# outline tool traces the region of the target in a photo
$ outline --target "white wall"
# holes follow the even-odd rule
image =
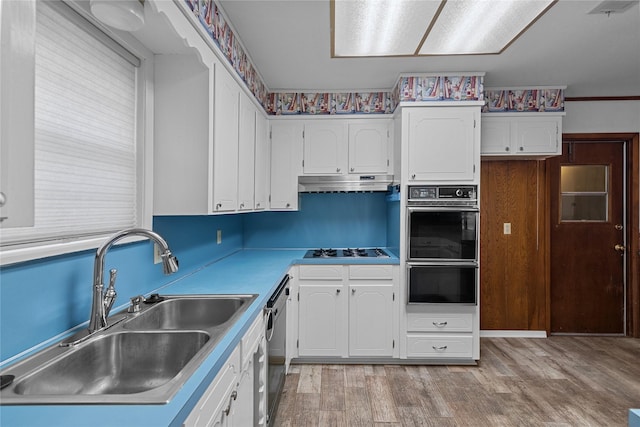
[[[563,119],[563,133],[613,133],[640,132],[640,101],[577,101],[575,102],[565,102],[565,109],[566,115]]]

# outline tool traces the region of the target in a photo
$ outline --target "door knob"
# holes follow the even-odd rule
[[[620,244],[616,244],[614,247],[615,250],[621,252],[623,252],[627,249],[626,248],[625,246]]]

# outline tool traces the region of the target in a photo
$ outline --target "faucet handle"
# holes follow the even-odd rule
[[[130,298],[131,304],[127,311],[129,313],[135,313],[140,311],[141,309],[141,305],[144,301],[144,297],[141,295],[140,295]]]

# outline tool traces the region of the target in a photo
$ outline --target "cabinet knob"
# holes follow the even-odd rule
[[[510,151],[510,149],[507,145],[507,147],[505,147],[505,151],[508,152]]]
[[[352,294],[355,294],[356,290],[354,287],[351,291],[352,291]]]
[[[6,197],[4,193],[2,192],[0,192],[0,207],[3,207],[5,205],[6,201]]]
[[[261,204],[259,202],[258,204],[257,202],[256,207],[259,208]]]
[[[222,205],[223,204],[219,203],[217,204],[216,205],[216,210],[220,209],[222,206]]]
[[[244,203],[241,203],[240,205],[240,209],[244,208]]]
[[[340,294],[341,290],[340,289],[336,289],[336,294]]]
[[[341,170],[340,168],[337,168],[336,171],[337,172],[339,173]]]
[[[286,203],[286,208],[289,208],[290,207],[290,203]]]
[[[350,170],[351,172],[355,172],[353,171],[356,169],[352,168]]]
[[[519,149],[519,151],[524,151],[524,147],[522,146],[520,146]]]
[[[411,179],[415,179],[416,175],[414,174],[412,174],[411,177]]]

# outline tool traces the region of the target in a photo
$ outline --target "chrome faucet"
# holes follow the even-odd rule
[[[97,249],[94,262],[93,289],[93,296],[89,327],[88,328],[89,334],[107,326],[107,318],[116,296],[115,288],[114,288],[116,273],[115,269],[110,271],[110,283],[107,292],[103,292],[104,286],[103,280],[105,257],[107,252],[112,245],[123,238],[136,235],[146,237],[154,241],[160,248],[164,274],[171,274],[178,271],[178,260],[171,252],[165,240],[159,235],[151,230],[134,228],[121,231],[113,235]]]

